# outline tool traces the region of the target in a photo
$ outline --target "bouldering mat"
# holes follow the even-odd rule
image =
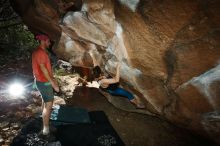
[[[107,117],[103,111],[95,111],[89,113],[91,121],[91,123],[87,124],[64,125],[57,127],[57,140],[59,140],[60,141],[62,145],[67,146],[123,146],[125,145],[112,126]]]
[[[58,105],[54,107],[53,108],[51,115],[51,119],[50,117],[52,123],[54,124],[58,124],[58,125],[62,124],[66,124],[71,123],[69,124],[84,123],[89,123],[91,122],[90,119],[87,109],[79,107],[67,106],[60,106]]]
[[[63,146],[123,146],[125,145],[117,133],[112,126],[108,119],[106,115],[103,111],[93,111],[88,113],[90,118],[90,123],[80,123],[63,125],[55,126],[50,125],[50,129],[55,127],[55,131],[50,133],[50,137],[54,137],[53,141],[39,137],[39,132],[41,131],[42,127],[42,120],[40,117],[38,118],[31,119],[25,124],[21,130],[21,131],[13,140],[11,144],[11,146],[37,146],[44,146],[49,144],[58,143],[62,145]]]

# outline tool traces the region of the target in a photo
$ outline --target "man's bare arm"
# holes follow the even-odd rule
[[[111,84],[119,82],[120,76],[120,66],[118,63],[116,69],[116,73],[115,77],[108,79],[103,79],[102,78],[101,83],[106,84]]]

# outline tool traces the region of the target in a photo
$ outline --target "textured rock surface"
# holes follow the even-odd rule
[[[114,74],[115,66],[116,62],[121,62],[121,79],[128,87],[134,90],[153,107],[157,114],[187,128],[207,136],[220,143],[219,139],[220,133],[219,119],[220,115],[219,111],[220,105],[219,99],[220,91],[219,76],[220,42],[220,0],[214,0],[195,1],[188,0],[184,1],[166,0],[162,1],[158,0],[153,1],[135,0],[137,1],[125,0],[112,1],[110,0],[84,0],[80,11],[69,11],[59,22],[56,18],[48,22],[54,23],[51,28],[53,28],[59,24],[59,31],[54,32],[55,40],[60,36],[60,41],[54,45],[54,50],[59,57],[68,61],[73,65],[78,66],[91,67],[98,63],[104,71]],[[43,25],[37,25],[41,32],[48,32]],[[47,13],[49,18],[55,16],[52,9]],[[44,5],[41,4],[41,10],[46,12],[48,9],[42,9]],[[32,22],[26,24],[32,26]]]

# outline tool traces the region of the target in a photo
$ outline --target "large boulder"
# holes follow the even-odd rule
[[[50,4],[39,0],[36,0],[35,7],[31,7],[29,15],[25,13],[22,17],[25,23],[34,30],[39,30],[48,34],[56,42],[53,48],[58,57],[70,62],[73,66],[80,66],[90,68],[98,64],[102,67],[103,71],[115,75],[115,66],[117,62],[121,62],[120,76],[123,83],[129,89],[133,91],[149,104],[153,107],[155,113],[167,119],[184,127],[211,138],[219,143],[220,129],[219,123],[220,119],[220,103],[219,99],[220,93],[220,69],[219,65],[220,53],[220,0],[210,0],[197,1],[193,0],[178,1],[172,0],[156,1],[132,0],[84,0],[81,9],[72,9],[63,15],[58,14]],[[46,17],[36,15],[36,10],[42,12]],[[79,2],[70,0],[67,2],[74,2],[79,8]],[[33,22],[27,19],[33,16]]]

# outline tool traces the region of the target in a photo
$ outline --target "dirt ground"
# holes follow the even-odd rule
[[[72,98],[67,99],[66,102],[67,105],[84,107],[90,111],[96,111],[100,110],[105,112],[109,119],[112,125],[118,134],[127,146],[210,146],[214,145],[207,140],[193,134],[188,131],[178,127],[166,121],[159,118],[142,114],[127,112],[119,109],[115,107],[99,92],[97,88],[90,88],[82,86],[78,86],[75,90]],[[3,103],[3,101],[0,102],[1,109],[0,115],[1,119],[0,123],[3,124],[8,123],[4,129],[0,129],[0,138],[2,138],[6,141],[3,143],[10,143],[10,142],[16,134],[11,132],[15,131],[19,132],[19,127],[22,127],[23,124],[27,122],[30,117],[33,116],[33,111],[36,107],[40,107],[39,101],[33,104],[35,102],[30,96],[25,99],[17,100],[13,100]],[[12,126],[12,130],[10,130]]]
[[[90,111],[101,110],[105,112],[109,119],[112,125],[115,129],[124,142],[125,142],[126,146],[208,146],[215,145],[211,143],[211,142],[188,131],[178,127],[164,120],[154,117],[142,114],[126,112],[116,108],[110,103],[106,99],[96,88],[78,87],[74,92],[73,97],[66,101],[68,105],[84,107]]]
[[[112,125],[126,145],[127,146],[210,146],[215,145],[206,139],[193,134],[186,130],[178,127],[166,121],[159,118],[142,114],[127,112],[119,109],[113,106],[96,88],[90,88],[82,86],[78,86],[75,90],[72,97],[66,100],[67,105],[84,107],[90,111],[95,111],[100,110],[105,112],[109,119]],[[0,123],[6,123],[11,126],[13,123],[17,122],[19,126],[14,126],[18,132],[19,131],[18,127],[22,127],[22,124],[24,120],[24,114],[26,118],[25,122],[31,115],[30,111],[35,107],[30,107],[27,110],[27,106],[34,100],[29,98],[25,103],[22,99],[21,103],[15,103],[8,105],[13,106],[14,110],[8,109],[5,103],[0,99],[1,110],[0,115],[1,120]],[[7,80],[7,76],[4,78],[1,75],[10,72],[20,65],[14,63],[12,67],[4,66],[4,70],[0,70],[0,81],[4,83],[3,79]],[[11,128],[0,129],[0,139],[6,139],[7,135],[10,135],[10,129]],[[31,76],[31,71],[30,67],[26,68],[25,64],[22,70],[20,67],[21,73],[25,74],[29,73],[29,76]],[[10,114],[5,113],[6,111],[10,111]],[[10,137],[8,142],[14,137]],[[33,105],[34,106],[41,106],[39,105]],[[4,122],[8,120],[10,122]],[[25,70],[23,73],[22,71]],[[1,106],[3,105],[6,107]],[[30,66],[30,64],[27,65]]]

